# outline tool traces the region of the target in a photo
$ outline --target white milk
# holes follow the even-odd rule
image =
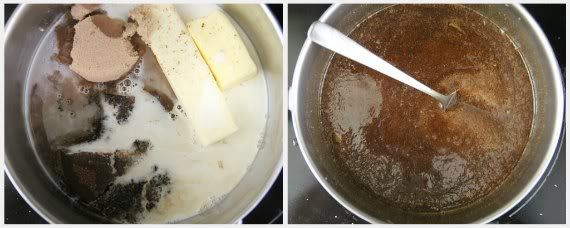
[[[260,71],[258,76],[239,85],[223,92],[239,129],[236,133],[215,144],[203,148],[196,140],[192,130],[186,126],[184,114],[179,112],[176,102],[172,112],[179,116],[173,120],[170,113],[166,112],[157,99],[143,90],[141,78],[153,77],[152,71],[142,70],[139,79],[130,79],[137,84],[125,93],[135,97],[134,107],[126,123],[118,124],[113,114],[114,107],[103,101],[103,108],[106,118],[103,123],[105,130],[99,140],[70,147],[70,152],[89,151],[114,151],[118,149],[129,149],[136,139],[150,140],[151,146],[142,160],[127,170],[126,174],[115,181],[121,183],[148,178],[154,165],[167,172],[171,179],[171,193],[164,196],[159,203],[141,222],[150,223],[173,222],[193,216],[214,205],[234,188],[245,174],[257,154],[259,142],[263,140],[267,109],[267,94],[264,74],[253,46],[239,27],[238,29]],[[126,19],[127,11],[135,5],[105,5],[104,8],[111,17]],[[211,5],[201,5],[197,7],[190,6],[178,7],[178,11],[185,20],[195,17],[191,12],[201,12],[217,8]],[[147,56],[139,69],[144,69]],[[147,54],[152,51],[147,48]]]

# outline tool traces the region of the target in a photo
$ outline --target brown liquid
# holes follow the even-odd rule
[[[414,89],[339,55],[333,57],[327,71],[322,90],[322,119],[325,137],[333,142],[333,152],[342,167],[363,185],[374,193],[383,201],[409,211],[428,212],[448,210],[465,206],[488,194],[505,180],[519,160],[529,137],[533,113],[533,97],[528,72],[521,57],[507,36],[489,20],[463,6],[445,5],[397,5],[378,12],[360,24],[349,36],[373,52],[423,83],[445,94],[457,89],[460,103],[452,110],[442,111],[434,99]]]

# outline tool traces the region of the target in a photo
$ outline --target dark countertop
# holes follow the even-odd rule
[[[291,119],[291,114],[289,112],[289,121],[288,144],[289,148],[288,167],[288,212],[290,224],[301,223],[368,223],[346,209],[331,197],[318,182],[309,169],[303,158],[296,140]],[[565,139],[563,135],[559,151],[550,166],[551,172],[543,178],[542,187],[534,189],[531,194],[512,210],[492,223],[565,223],[566,212],[565,203],[565,173]],[[288,43],[288,65],[289,85],[290,87],[297,58],[306,37],[306,33],[311,23],[319,18],[330,5],[311,5],[307,4],[299,5],[290,4],[288,10],[289,14]],[[551,5],[523,5],[540,25],[547,36],[554,50],[563,74],[565,70],[565,5]]]
[[[265,224],[269,223],[274,224],[283,224],[283,172],[281,172],[270,190],[263,199],[252,212],[243,219],[243,223],[258,224]],[[4,173],[4,183],[5,187],[4,192],[4,197],[5,201],[4,210],[5,224],[43,224],[48,223],[42,218],[25,202],[9,180],[8,176]],[[282,4],[268,4],[268,6],[281,26],[282,28]],[[13,4],[5,4],[5,24],[17,5]]]

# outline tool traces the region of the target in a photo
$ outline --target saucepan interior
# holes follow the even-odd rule
[[[30,125],[32,118],[38,118],[37,113],[29,113],[30,106],[26,98],[26,91],[34,88],[26,88],[29,70],[38,46],[44,38],[45,34],[64,13],[67,8],[63,5],[47,5],[30,4],[17,7],[6,27],[5,53],[7,57],[5,61],[5,124],[6,133],[5,162],[8,175],[14,185],[26,201],[46,220],[53,223],[92,223],[105,222],[106,220],[90,212],[69,198],[58,188],[37,156],[37,152],[47,149],[46,141],[42,141],[40,137],[31,136],[29,130],[44,127],[40,125]],[[264,138],[256,157],[243,179],[225,198],[215,206],[194,217],[181,221],[183,223],[235,223],[249,213],[257,204],[269,189],[276,178],[281,168],[282,148],[282,45],[281,30],[266,6],[251,4],[241,4],[239,5],[225,5],[221,6],[243,29],[255,47],[265,73],[268,96],[268,115]]]
[[[381,202],[373,194],[357,183],[340,168],[329,151],[331,147],[323,137],[320,119],[320,91],[328,63],[334,54],[307,40],[304,45],[296,66],[290,100],[295,131],[305,158],[315,176],[330,194],[344,206],[367,221],[378,223],[482,223],[491,221],[507,211],[519,202],[532,188],[544,172],[554,153],[561,132],[563,112],[563,93],[560,72],[551,48],[540,28],[521,5],[466,5],[470,8],[491,20],[503,30],[511,39],[520,52],[530,72],[535,103],[532,132],[528,143],[518,164],[503,184],[490,194],[472,204],[460,209],[444,213],[418,213],[406,212]],[[332,5],[319,20],[329,24],[346,34],[353,30],[355,26],[374,13],[388,6],[386,5]]]

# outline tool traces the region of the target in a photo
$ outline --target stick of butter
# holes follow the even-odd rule
[[[130,11],[129,16],[136,21],[138,25],[137,32],[145,43],[150,47],[184,110],[188,115],[191,124],[197,136],[199,142],[203,145],[208,145],[224,138],[237,131],[238,128],[233,119],[223,95],[217,85],[206,63],[200,54],[184,24],[173,5],[141,5]]]
[[[213,73],[219,86],[223,90],[227,89],[235,85],[252,78],[257,74],[257,68],[250,55],[243,41],[227,16],[219,10],[215,10],[205,17],[196,19],[187,24],[188,29],[200,51]]]

